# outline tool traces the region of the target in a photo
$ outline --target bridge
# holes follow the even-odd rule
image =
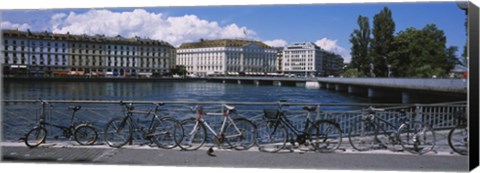
[[[277,77],[257,77],[217,76],[215,77],[208,77],[206,81],[229,83],[263,85],[286,86],[290,86],[303,87],[311,89],[319,89],[319,88],[352,94],[352,95],[365,96],[369,98],[396,98],[401,99],[402,103],[412,103],[420,101],[423,96],[426,96],[430,98],[438,96],[443,97],[449,97],[453,99],[466,99],[467,89],[467,82],[465,79],[451,78],[299,78]]]

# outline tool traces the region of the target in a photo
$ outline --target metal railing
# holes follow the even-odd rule
[[[305,119],[306,111],[302,110],[303,106],[318,106],[316,119],[327,119],[336,121],[340,126],[345,136],[347,136],[349,131],[349,126],[353,123],[359,121],[362,114],[362,109],[371,106],[385,109],[385,111],[376,113],[378,116],[395,124],[399,124],[398,120],[399,110],[404,109],[408,118],[415,114],[418,120],[431,124],[433,128],[439,130],[453,128],[456,124],[454,116],[460,112],[466,113],[466,102],[456,102],[436,104],[381,104],[359,103],[347,104],[325,103],[299,103],[277,102],[205,102],[195,101],[191,102],[177,101],[127,101],[122,102],[133,103],[136,110],[145,110],[154,108],[153,103],[161,102],[166,104],[159,109],[158,116],[170,116],[180,120],[196,116],[195,112],[191,111],[190,107],[199,104],[204,105],[205,112],[224,112],[222,104],[228,104],[236,107],[237,111],[232,117],[244,117],[250,119],[255,123],[263,121],[263,109],[273,109],[278,108],[278,104],[282,104],[285,111],[285,115],[292,120],[294,125],[299,129],[303,129]],[[48,106],[46,120],[61,124],[67,124],[71,115],[71,110],[66,109],[69,106],[81,104],[82,108],[77,114],[76,118],[80,121],[87,121],[92,123],[99,133],[99,141],[103,143],[103,130],[105,125],[112,117],[124,115],[119,100],[45,100],[52,106]],[[39,101],[34,100],[4,100],[2,112],[3,140],[15,140],[33,127],[39,121],[40,107]],[[220,128],[217,126],[221,121],[221,116],[204,116],[207,122],[211,122],[215,129]],[[48,129],[50,134],[61,133],[52,129]],[[397,130],[391,128],[388,130]]]

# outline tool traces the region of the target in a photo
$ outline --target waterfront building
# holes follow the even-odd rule
[[[3,41],[1,62],[3,63],[4,73],[6,75],[49,76],[76,75],[101,76],[140,76],[163,75],[168,74],[175,65],[175,48],[168,43],[161,41],[137,37],[131,38],[124,38],[120,36],[112,37],[106,37],[102,35],[91,36],[87,35],[56,34],[47,32],[36,32],[12,30],[2,30]]]
[[[300,43],[293,43],[286,46],[283,51],[282,70],[284,74],[289,75],[302,76],[306,77],[313,76],[320,76],[324,74],[323,62],[322,49],[313,43],[311,42],[304,42]]]
[[[315,44],[311,42],[303,42],[299,43],[293,43],[286,46],[283,51],[282,56],[280,63],[280,68],[283,74],[289,76],[293,75],[301,77],[324,76],[336,76],[340,75],[343,71],[343,59],[341,56],[324,50]]]
[[[245,40],[231,39],[205,40],[201,39],[199,42],[183,43],[177,50],[177,55],[176,64],[185,67],[189,75],[205,76],[208,75],[264,75],[268,73],[274,73],[276,69],[275,61],[277,54],[276,50],[259,41]]]
[[[281,74],[283,73],[282,69],[283,67],[282,62],[283,64],[283,51],[284,47],[275,47],[276,51],[277,51],[276,62],[275,61],[276,66],[276,70],[277,74]]]
[[[343,74],[344,64],[344,60],[340,55],[330,52],[323,50],[322,49],[323,57],[323,72],[322,76],[340,76],[342,72]]]

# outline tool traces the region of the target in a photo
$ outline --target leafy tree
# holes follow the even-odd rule
[[[468,44],[467,42],[468,40],[465,41],[464,49],[462,55],[463,59],[463,63],[461,63],[465,66],[468,66],[468,52],[467,54],[468,49],[467,44]],[[468,37],[468,23],[467,18],[466,18],[464,23],[466,36]]]
[[[349,68],[354,68],[358,69],[358,71],[363,73],[364,74],[369,74],[370,70],[370,64],[371,60],[369,58],[368,54],[368,50],[370,42],[370,29],[368,17],[365,17],[360,15],[357,20],[358,26],[359,24],[359,29],[355,29],[351,35],[350,36],[350,42],[352,43],[351,52],[352,59],[351,60]]]
[[[385,6],[384,9],[374,16],[373,25],[373,31],[372,29],[373,38],[371,42],[370,50],[370,54],[372,58],[373,62],[373,71],[376,77],[386,77],[388,74],[388,69],[387,64],[391,64],[388,54],[392,51],[393,45],[395,26],[395,24],[392,18],[392,14],[390,10]]]
[[[446,54],[448,63],[450,64],[452,69],[456,67],[453,66],[458,65],[463,65],[463,62],[458,58],[460,57],[457,57],[455,53],[458,51],[458,47],[454,46],[451,46],[446,49]]]
[[[390,61],[392,73],[397,77],[431,77],[434,75],[439,77],[444,76],[458,63],[458,59],[455,54],[458,48],[454,47],[446,48],[446,38],[443,31],[438,29],[434,24],[427,25],[421,30],[413,28],[408,28],[404,31],[400,31],[394,39],[393,44],[395,46],[395,50],[389,52]]]
[[[349,69],[342,73],[341,76],[346,77],[354,77],[352,78],[361,77],[367,77],[367,75],[364,75],[366,74],[362,72],[355,68],[350,68],[352,69]]]
[[[187,72],[186,67],[182,65],[177,65],[176,67],[171,70],[172,75],[173,74],[176,74],[181,76],[185,76]]]

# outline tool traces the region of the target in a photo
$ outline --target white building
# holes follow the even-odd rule
[[[283,51],[282,68],[283,73],[287,75],[292,74],[298,76],[321,76],[323,73],[323,62],[322,49],[313,43],[309,42],[304,42],[302,43],[294,43],[286,46]]]
[[[176,64],[180,66],[185,66],[188,73],[199,76],[204,76],[212,74],[227,75],[262,75],[266,73],[271,73],[275,72],[275,62],[277,54],[276,50],[259,41],[227,39],[222,39],[220,40],[200,40],[199,42],[187,43],[182,44],[177,50]]]

